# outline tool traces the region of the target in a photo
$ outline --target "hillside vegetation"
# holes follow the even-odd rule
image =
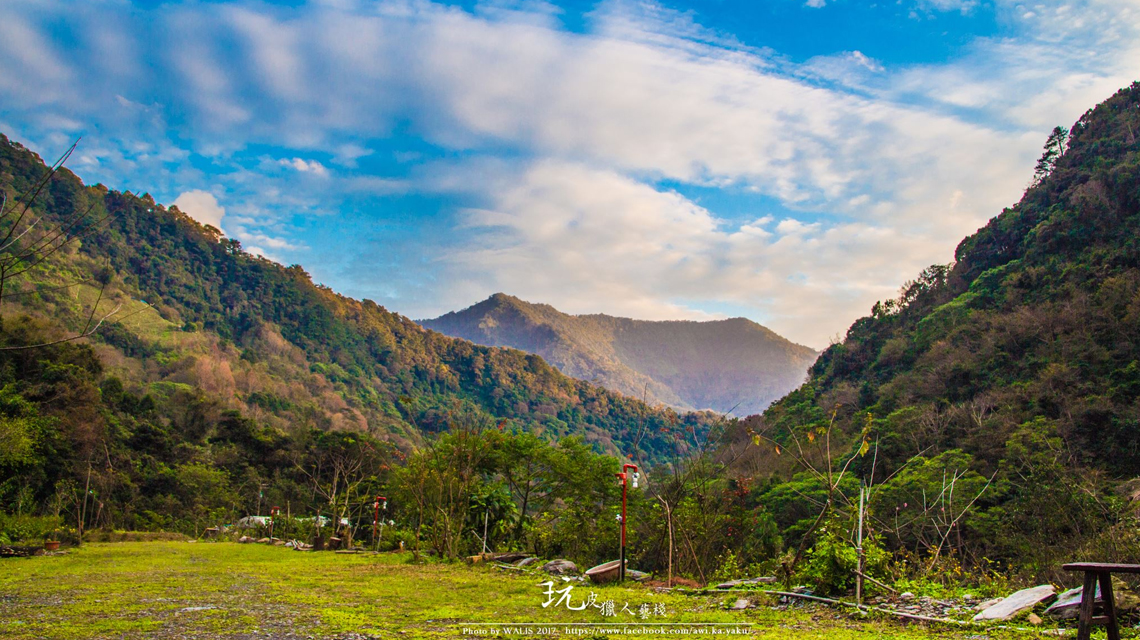
[[[627,455],[647,462],[682,455],[707,428],[708,417],[651,409],[639,401],[563,375],[540,358],[517,350],[481,347],[431,331],[368,300],[351,300],[313,282],[299,265],[286,267],[242,251],[239,243],[150,198],[86,185],[64,168],[51,176],[41,159],[20,145],[0,136],[0,191],[7,197],[0,237],[15,228],[16,243],[5,245],[0,267],[9,268],[0,300],[0,511],[16,514],[48,513],[105,525],[179,529],[193,533],[210,524],[277,505],[294,505],[299,513],[349,508],[332,462],[367,451],[365,467],[356,469],[372,492],[383,486],[389,466],[457,426],[560,443],[574,451]],[[71,239],[41,261],[19,256],[54,237]],[[51,344],[98,326],[88,338]],[[326,479],[331,496],[317,495]],[[366,501],[363,485],[352,500]]]
[[[236,243],[149,199],[85,186],[64,172],[38,200],[37,216],[89,207],[112,214],[106,225],[5,291],[0,353],[0,535],[36,524],[29,514],[88,523],[192,532],[256,510],[260,497],[295,513],[354,514],[357,535],[371,495],[391,496],[393,524],[380,541],[454,558],[482,548],[517,549],[587,564],[612,558],[617,545],[618,459],[600,453],[619,451],[648,470],[628,499],[629,554],[637,568],[701,581],[764,574],[838,595],[854,586],[859,495],[867,487],[863,572],[905,590],[947,588],[969,574],[998,590],[1010,580],[1066,582],[1061,563],[1077,560],[1140,561],[1140,252],[1140,82],[1088,112],[1071,130],[1055,129],[1025,197],[959,245],[953,265],[933,265],[903,287],[899,299],[879,303],[813,364],[808,380],[757,417],[712,425],[565,377],[537,356],[444,337],[371,303],[353,301],[312,283],[303,271],[244,254]],[[21,193],[45,167],[21,146],[4,143],[0,177],[9,194]],[[78,332],[117,304],[122,308],[88,340],[14,350]],[[289,533],[306,537],[311,525],[285,518]],[[538,338],[546,325],[530,321]]]
[[[534,304],[500,293],[467,309],[420,322],[425,327],[484,345],[512,347],[540,355],[567,375],[594,382],[612,390],[656,404],[662,403],[680,410],[705,409],[742,416],[757,413],[802,383],[809,367],[818,354],[810,348],[795,344],[766,328],[744,318],[704,322],[682,321],[643,321],[597,314],[569,316],[546,304]]]
[[[860,481],[878,485],[872,501],[873,526],[886,544],[921,555],[951,554],[978,565],[985,557],[1037,572],[1056,571],[1061,561],[1078,558],[1140,562],[1131,507],[1140,466],[1140,146],[1140,83],[1135,83],[1087,113],[1068,132],[1059,127],[1050,137],[1033,183],[1022,199],[958,245],[952,265],[933,265],[903,287],[899,299],[876,304],[871,315],[855,321],[841,342],[827,349],[811,369],[808,382],[737,431],[735,451],[748,450],[734,467],[741,477],[768,476],[775,470],[839,469],[851,459],[849,483],[835,497],[837,505],[849,511]],[[808,470],[796,481],[824,496],[822,475]],[[821,509],[803,506],[801,532]],[[818,448],[823,435],[831,435],[831,458]],[[777,515],[789,527],[797,518]]]

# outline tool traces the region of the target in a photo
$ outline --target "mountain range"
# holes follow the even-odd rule
[[[11,329],[25,316],[51,335],[75,335],[91,324],[88,319],[118,307],[88,339],[103,371],[130,393],[175,405],[161,411],[164,429],[178,423],[190,404],[208,404],[187,439],[208,438],[218,414],[229,409],[285,435],[309,428],[367,433],[407,450],[459,422],[475,420],[552,439],[577,435],[600,451],[656,458],[677,454],[671,430],[688,428],[700,434],[705,418],[654,409],[637,400],[561,374],[541,358],[514,350],[479,346],[431,331],[371,301],[350,299],[314,282],[300,265],[284,266],[243,251],[240,243],[145,194],[114,191],[100,185],[86,185],[65,167],[54,172],[24,146],[0,135],[0,189],[8,195],[6,211],[19,211],[25,201],[31,205],[25,220],[40,220],[36,229],[84,229],[33,269],[7,279],[3,295],[3,339],[17,340]],[[14,213],[0,222],[0,232],[18,218]]]
[[[818,352],[790,341],[745,317],[705,322],[685,321],[644,321],[598,314],[568,315],[547,304],[530,303],[500,292],[475,305],[434,319],[418,321],[426,328],[484,345],[511,347],[541,356],[565,374],[653,404],[663,404],[681,410],[709,410],[742,416],[761,412],[768,405],[800,385]]]

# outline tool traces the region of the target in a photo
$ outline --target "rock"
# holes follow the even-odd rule
[[[1043,620],[1042,618],[1033,613],[1030,613],[1027,618],[1028,622],[1034,625],[1038,625],[1042,624]]]
[[[631,569],[627,567],[625,572],[626,578],[636,581],[642,581],[648,578],[648,574],[647,573]]]
[[[254,538],[247,536],[242,535],[237,541],[239,543],[244,543],[242,544],[251,543],[255,541],[255,539]]]
[[[744,610],[749,608],[752,606],[749,600],[742,598],[736,600],[729,610]]]
[[[995,620],[1008,620],[1032,608],[1038,604],[1052,600],[1056,597],[1053,585],[1040,585],[1038,586],[1018,591],[974,616],[974,621]]]
[[[1126,583],[1122,580],[1114,576],[1112,579],[1112,586],[1117,613],[1129,611],[1133,611],[1140,607],[1140,596],[1130,590]]]
[[[46,553],[42,546],[0,546],[0,557],[24,557],[41,556]]]
[[[524,567],[537,562],[540,560],[536,557],[528,557],[520,560],[514,563],[514,565],[520,567]]]
[[[964,603],[972,603],[975,598],[976,597],[971,594],[967,593],[962,596],[961,599]]]
[[[271,542],[270,538],[260,538],[255,541],[259,544],[270,544]]]
[[[983,611],[996,604],[1001,602],[1002,598],[994,598],[983,601],[974,607],[974,611]]]
[[[1079,609],[1082,598],[1082,587],[1078,587],[1066,591],[1060,594],[1055,602],[1048,607],[1045,611],[1045,615],[1057,619],[1076,619],[1079,615]],[[1094,604],[1101,602],[1100,587],[1098,583],[1095,593]]]
[[[911,592],[904,592],[899,595],[899,599],[903,601],[908,601],[914,599],[915,595]]]
[[[555,559],[543,565],[540,570],[555,575],[563,575],[567,574],[578,573],[578,567],[571,561],[563,559]]]

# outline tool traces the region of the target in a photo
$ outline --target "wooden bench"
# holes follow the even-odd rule
[[[1103,624],[1106,628],[1108,640],[1119,640],[1119,632],[1111,579],[1111,573],[1127,573],[1140,574],[1140,565],[1086,562],[1063,564],[1063,570],[1085,572],[1079,613],[1078,640],[1089,640],[1092,626],[1096,624]],[[1105,615],[1094,618],[1093,613],[1098,580],[1099,582]]]

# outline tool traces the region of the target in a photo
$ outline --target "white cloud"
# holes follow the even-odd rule
[[[201,224],[212,226],[217,229],[222,230],[222,220],[225,215],[225,210],[218,202],[214,195],[202,190],[191,190],[180,194],[172,204]]]
[[[334,162],[339,165],[351,168],[356,168],[358,159],[372,155],[373,151],[354,143],[345,143],[336,148]]]
[[[917,0],[916,4],[919,9],[927,11],[958,12],[964,14],[970,13],[978,4],[978,0]]]
[[[315,160],[307,160],[295,157],[291,159],[282,159],[278,161],[278,165],[291,168],[304,173],[311,173],[318,176],[324,177],[328,175],[328,170],[319,162]]]
[[[461,191],[474,204],[461,217],[478,238],[448,237],[458,248],[448,264],[456,285],[421,306],[462,304],[498,288],[567,308],[651,317],[700,317],[706,301],[743,306],[802,341],[818,346],[929,263],[949,261],[955,243],[1019,197],[1047,131],[1076,117],[1140,74],[1140,3],[1136,0],[996,1],[1002,36],[976,39],[949,63],[890,65],[854,50],[795,63],[704,28],[688,16],[649,3],[603,2],[582,34],[562,30],[548,7],[513,3],[486,5],[474,13],[421,1],[321,2],[294,7],[197,3],[128,12],[115,3],[77,13],[62,5],[15,2],[0,8],[0,111],[33,114],[17,124],[56,144],[61,132],[93,128],[80,156],[95,175],[131,176],[185,197],[205,176],[185,159],[190,150],[214,163],[210,183],[225,189],[232,235],[256,250],[296,251],[288,222],[347,195]],[[781,201],[779,213],[760,210],[730,222],[660,185],[663,181],[742,190]],[[407,166],[426,161],[415,151],[382,149],[395,130],[421,136],[453,158],[396,179],[359,170],[374,150]],[[61,47],[44,24],[75,20],[74,33],[101,33],[86,49]],[[920,0],[909,5],[922,12],[978,10],[975,0]],[[268,145],[276,150],[250,161],[242,151]],[[332,172],[316,156],[346,170]],[[295,172],[321,178],[301,181]]]
[[[895,295],[899,283],[892,281],[900,262],[921,264],[931,242],[882,226],[855,222],[829,226],[767,216],[735,227],[674,192],[662,192],[617,173],[544,160],[508,181],[515,185],[500,192],[492,208],[467,211],[463,222],[481,232],[467,250],[458,252],[450,259],[457,273],[477,274],[479,280],[458,280],[449,301],[458,306],[501,289],[529,299],[552,301],[562,310],[579,313],[603,312],[648,319],[686,318],[707,319],[710,315],[698,310],[703,303],[725,303],[748,309],[786,337],[817,346],[836,331],[835,314],[849,314],[852,302],[864,305]]]

